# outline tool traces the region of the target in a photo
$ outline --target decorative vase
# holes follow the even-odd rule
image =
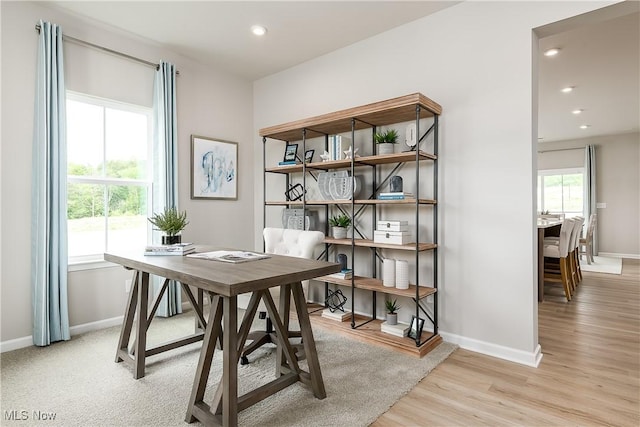
[[[398,289],[409,289],[409,270],[408,261],[404,260],[397,260],[395,266],[395,287]]]
[[[383,154],[393,154],[394,152],[394,145],[396,144],[390,143],[379,143],[378,145],[377,143],[378,149],[378,154],[382,155]]]
[[[395,269],[396,263],[394,259],[384,259],[383,264],[383,286],[388,287],[395,287],[395,274],[396,276]]]
[[[386,315],[386,323],[389,325],[397,325],[397,313],[392,313],[394,314],[388,313]]]
[[[347,228],[343,227],[334,227],[336,226],[332,227],[332,233],[334,238],[339,239],[346,239],[347,237]]]
[[[169,245],[181,243],[181,235],[172,235],[174,236],[163,235],[162,238],[162,244],[165,245]]]

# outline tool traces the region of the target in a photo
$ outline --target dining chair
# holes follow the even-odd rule
[[[572,276],[569,258],[569,249],[571,242],[572,232],[574,225],[574,220],[570,218],[563,221],[560,231],[560,235],[557,241],[553,239],[545,239],[543,246],[543,252],[545,260],[544,271],[544,281],[547,282],[561,283],[567,300],[570,301],[572,297]]]
[[[574,226],[572,232],[570,247],[569,248],[573,282],[573,291],[577,286],[582,280],[582,276],[579,259],[579,241],[581,236],[584,223],[584,217],[577,216],[573,218],[574,222]]]
[[[579,240],[579,256],[585,255],[587,263],[590,264],[594,262],[593,253],[593,238],[596,226],[597,220],[597,214],[593,213],[590,217],[588,223],[586,232],[584,237],[581,236]]]
[[[324,233],[317,231],[302,230],[275,228],[266,228],[262,231],[265,244],[265,253],[289,256],[301,258],[313,258],[315,248],[323,241],[325,237]],[[264,330],[250,332],[246,339],[252,342],[245,346],[242,352],[241,359],[241,364],[244,365],[249,363],[247,356],[262,346],[269,343],[278,343],[272,321],[267,315],[265,303],[261,301],[258,308],[259,318],[266,319],[266,326]],[[280,292],[280,287],[270,288],[272,295],[277,304]],[[289,337],[300,337],[300,331],[289,331]],[[304,281],[303,286],[305,294],[307,293],[308,281]]]

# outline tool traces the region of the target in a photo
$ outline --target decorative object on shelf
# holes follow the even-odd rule
[[[352,143],[351,142],[351,138],[345,136],[339,135],[330,135],[328,138],[328,145],[330,157],[330,160],[342,160],[343,148]]]
[[[405,136],[405,144],[413,149],[417,144],[416,124],[415,123],[411,123],[406,127]]]
[[[396,263],[394,259],[383,259],[383,286],[388,287],[395,287],[395,269]]]
[[[396,260],[395,271],[395,287],[398,289],[409,289],[409,265],[408,261],[404,260]]]
[[[410,236],[408,231],[386,231],[374,230],[374,243],[380,243],[391,244],[404,245],[410,243]]]
[[[332,227],[332,234],[334,238],[339,239],[345,239],[347,236],[347,229],[351,224],[351,218],[344,214],[339,215],[331,217],[329,222]]]
[[[341,268],[341,271],[343,271],[347,270],[347,256],[348,255],[339,253],[336,257],[336,262],[340,264]]]
[[[305,150],[304,158],[304,162],[307,163],[311,163],[314,155],[315,151],[314,149],[310,149],[306,151]]]
[[[326,151],[324,151],[324,153],[320,155],[322,162],[328,162],[330,159],[330,154]]]
[[[395,129],[391,129],[384,132],[379,133],[375,133],[374,140],[377,145],[378,149],[378,154],[393,154],[394,150],[394,144],[397,144],[398,134]]]
[[[147,220],[165,234],[162,237],[162,245],[169,245],[181,243],[181,235],[179,234],[189,223],[187,220],[187,215],[186,211],[180,212],[174,207],[170,207],[165,209],[162,213],[157,213]]]
[[[401,307],[397,305],[397,299],[392,300],[394,301],[388,300],[385,301],[385,307],[387,312],[386,317],[386,321],[388,325],[396,325],[397,323],[397,312],[400,308]]]
[[[351,145],[347,151],[344,151],[345,156],[345,160],[349,160],[353,158],[359,157],[359,155],[357,155],[357,152],[359,148],[355,148],[355,151]]]
[[[401,176],[395,175],[390,178],[390,192],[396,192],[400,193],[403,192],[403,180]]]
[[[413,315],[411,320],[410,327],[408,334],[408,337],[418,340],[421,337],[424,325],[425,320],[417,317]]]
[[[295,201],[300,200],[303,196],[305,192],[304,188],[303,187],[300,183],[298,183],[294,185],[290,185],[289,189],[285,192],[285,195],[288,201]]]
[[[283,162],[295,162],[296,160],[297,154],[298,144],[287,144],[285,148]]]
[[[347,299],[344,295],[340,289],[335,291],[329,290],[327,298],[325,300],[325,304],[329,309],[332,313],[338,310],[344,313],[344,306],[347,300]]]
[[[409,325],[403,323],[399,323],[392,325],[385,321],[381,325],[381,332],[393,335],[399,337],[406,337],[408,333],[409,329]]]
[[[414,198],[414,194],[412,193],[400,192],[383,192],[379,193],[377,198],[380,200],[402,200],[407,199]]]
[[[218,199],[237,200],[237,175],[238,153],[237,143],[228,141],[213,139],[191,135],[191,199]]]
[[[284,208],[282,216],[282,226],[286,229],[309,230],[318,230],[319,224],[319,215],[317,210],[309,209],[304,210],[300,209]]]
[[[377,231],[408,231],[408,221],[392,220],[379,220],[377,223]]]
[[[348,171],[340,171],[320,172],[317,179],[318,189],[321,195],[324,200],[349,200],[353,197],[357,197],[359,193],[361,186],[360,184],[361,180],[359,176],[351,178]]]

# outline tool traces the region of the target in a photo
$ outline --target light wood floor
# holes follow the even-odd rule
[[[409,393],[371,425],[375,427],[398,426],[430,426],[521,425],[525,426],[572,425],[640,426],[640,261],[624,259],[622,276],[586,272],[573,300],[568,304],[564,298],[561,287],[546,287],[549,294],[539,308],[539,339],[544,356],[539,368],[532,368],[459,349],[433,371]]]

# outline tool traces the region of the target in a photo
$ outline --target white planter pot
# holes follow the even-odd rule
[[[334,227],[336,226],[332,227],[332,234],[334,238],[339,239],[346,239],[347,237],[347,228],[343,227]]]
[[[393,154],[394,152],[394,145],[396,144],[388,143],[379,143],[378,145],[377,143],[378,150],[378,154],[382,155],[383,154]]]

